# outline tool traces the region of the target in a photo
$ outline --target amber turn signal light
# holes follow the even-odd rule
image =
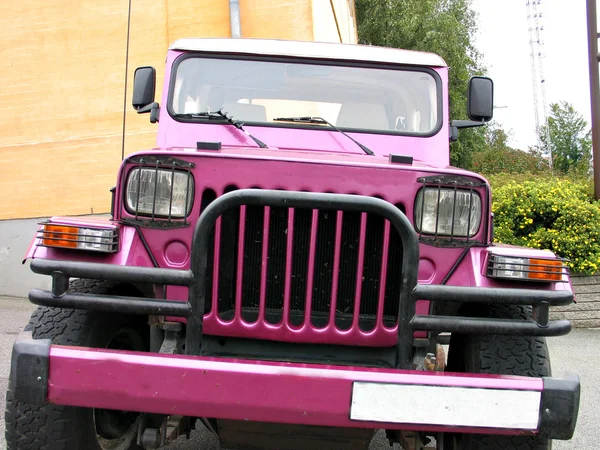
[[[563,263],[558,260],[530,259],[530,271],[527,278],[539,280],[554,281],[559,281],[562,279],[563,271]]]
[[[43,245],[55,247],[77,248],[77,244],[78,228],[69,226],[59,225],[50,225],[44,225],[44,230],[42,238]]]

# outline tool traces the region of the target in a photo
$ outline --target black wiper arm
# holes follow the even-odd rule
[[[280,121],[302,123],[315,123],[326,124],[335,130],[339,132],[350,139],[362,149],[366,154],[370,155],[374,155],[374,152],[364,145],[357,141],[346,133],[328,121],[321,117],[309,116],[305,116],[301,117],[281,117],[273,119],[273,121]]]
[[[211,112],[198,112],[196,113],[180,113],[174,114],[174,117],[179,118],[194,118],[219,120],[223,120],[223,117],[221,115]]]
[[[225,119],[232,125],[244,133],[257,143],[261,148],[268,148],[266,144],[261,141],[246,130],[244,129],[242,124],[233,118],[228,115],[227,113],[223,113],[222,110],[219,110],[214,113],[219,115]]]
[[[257,143],[261,148],[268,148],[266,144],[261,141],[246,130],[244,129],[242,124],[236,120],[220,110],[213,112],[209,112],[187,113],[176,114],[175,117],[181,117],[196,118],[214,120],[223,120],[223,119],[244,133]]]

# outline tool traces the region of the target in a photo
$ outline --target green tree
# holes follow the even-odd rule
[[[355,0],[359,43],[364,44],[431,52],[441,55],[449,66],[449,95],[451,115],[453,119],[467,119],[466,94],[469,77],[482,73],[481,56],[474,45],[474,35],[477,30],[477,18],[469,0]],[[453,165],[465,168],[471,168],[472,156],[476,150],[483,148],[485,141],[483,128],[461,129],[459,141],[451,144],[451,161]]]
[[[484,149],[473,154],[472,169],[477,172],[488,175],[489,174],[507,173],[514,174],[541,174],[549,172],[549,165],[546,159],[538,153],[532,152],[527,152],[513,148],[508,145],[509,136],[504,129],[498,126],[489,125],[485,130],[485,136],[486,144]]]
[[[540,131],[542,146],[540,150],[545,156],[549,156],[551,150],[554,170],[566,174],[573,174],[585,176],[589,175],[591,166],[591,152],[592,148],[591,133],[586,120],[574,108],[570,103],[563,101],[559,103],[553,103],[550,107],[551,111],[548,120],[548,127],[542,126]],[[548,133],[550,142],[550,150],[548,146]]]

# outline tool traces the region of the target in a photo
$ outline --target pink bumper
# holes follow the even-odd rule
[[[203,357],[126,352],[50,345],[48,340],[33,340],[30,333],[22,333],[13,349],[11,380],[16,399],[33,403],[49,402],[64,405],[135,411],[161,414],[338,427],[399,429],[433,431],[457,431],[502,434],[547,433],[557,439],[569,439],[573,433],[579,405],[579,380],[460,374],[275,362],[222,359]]]
[[[255,362],[194,357],[155,355],[52,346],[50,350],[47,401],[59,404],[202,417],[343,427],[438,430],[445,429],[448,425],[421,423],[386,423],[363,420],[352,420],[350,412],[353,399],[353,386],[358,382],[421,386],[456,387],[474,389],[540,392],[544,389],[543,379],[504,377],[485,377],[376,369],[352,368],[269,362]],[[537,431],[537,426],[532,429],[501,429],[494,432],[511,434]],[[445,407],[434,398],[424,400],[441,408]],[[477,432],[473,427],[458,427],[451,428]]]

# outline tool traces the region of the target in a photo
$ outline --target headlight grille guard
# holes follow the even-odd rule
[[[185,206],[188,202],[190,193],[189,185],[190,186],[189,180],[192,176],[191,169],[195,168],[195,164],[187,161],[169,156],[159,155],[138,155],[127,159],[126,163],[136,164],[138,169],[147,168],[155,169],[157,177],[159,169],[169,169],[174,176],[176,170],[184,169],[187,173],[187,184]],[[158,220],[154,213],[149,217],[141,216],[137,210],[135,212],[135,218],[122,218],[120,222],[124,224],[139,226],[147,228],[156,228],[165,229],[187,227],[191,225],[188,219],[189,214],[185,214],[183,218],[176,218],[171,216],[171,211],[170,209],[168,217]],[[123,191],[123,196],[126,196],[126,176],[124,176]],[[135,205],[139,205],[140,188],[138,184],[138,199]],[[157,189],[155,189],[153,203],[156,204]],[[171,186],[171,200],[173,196],[173,191],[174,183]],[[191,189],[194,190],[194,183],[192,179]],[[140,176],[137,183],[142,181]]]
[[[418,178],[417,182],[421,183],[422,187],[419,192],[423,191],[427,188],[437,188],[439,193],[443,187],[446,189],[450,188],[454,189],[455,193],[460,189],[468,190],[472,199],[477,194],[476,189],[485,188],[485,198],[481,198],[482,208],[482,226],[484,231],[482,239],[474,239],[468,235],[466,236],[456,236],[453,232],[449,235],[438,235],[436,222],[436,233],[432,236],[423,232],[417,225],[416,214],[416,209],[414,216],[414,225],[417,232],[419,241],[426,244],[438,247],[454,248],[459,247],[485,246],[489,236],[489,216],[486,212],[491,197],[489,184],[475,179],[462,176],[447,174],[439,174],[431,176]],[[421,201],[421,221],[423,218],[425,201]],[[458,196],[455,194],[454,199],[453,211],[455,211]],[[471,210],[469,207],[469,226],[466,228],[470,228],[471,214]]]

